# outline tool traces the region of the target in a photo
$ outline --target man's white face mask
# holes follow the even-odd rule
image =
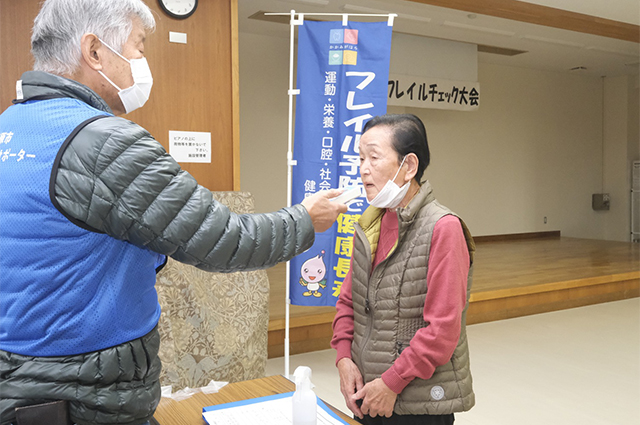
[[[118,90],[118,94],[125,108],[127,114],[143,106],[149,98],[153,82],[153,78],[149,67],[146,58],[134,59],[128,60],[106,43],[100,39],[101,42],[121,58],[130,64],[134,84],[130,88],[122,89],[110,80],[102,71],[98,71],[108,82]]]
[[[407,156],[405,156],[402,161],[398,170],[393,178],[387,182],[383,188],[372,200],[368,201],[370,205],[379,208],[396,208],[404,198],[410,186],[409,182],[405,184],[400,188],[394,181],[403,165]]]

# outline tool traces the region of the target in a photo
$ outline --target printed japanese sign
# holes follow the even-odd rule
[[[169,153],[177,162],[188,163],[211,163],[211,133],[205,132],[169,131]]]
[[[340,22],[305,22],[299,27],[298,45],[297,87],[301,92],[296,98],[294,157],[298,164],[293,169],[292,202],[296,204],[319,190],[363,185],[359,173],[359,142],[364,125],[372,117],[386,113],[389,67],[392,27],[385,22],[367,23],[350,21],[346,27]],[[341,215],[329,231],[317,235],[313,248],[291,260],[290,302],[295,305],[335,306],[344,279],[349,269],[353,241],[354,225],[368,205],[364,196],[348,202],[349,211]]]
[[[472,111],[479,108],[480,100],[480,90],[478,82],[466,82],[393,74],[389,76],[388,89],[388,105],[397,106]]]

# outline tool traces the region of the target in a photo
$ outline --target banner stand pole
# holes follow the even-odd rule
[[[295,26],[300,25],[304,18],[301,14],[298,20],[295,19],[295,10],[290,10],[290,52],[289,75],[289,87],[288,94],[289,98],[288,113],[288,140],[287,163],[288,167],[287,186],[287,206],[292,206],[292,167],[297,163],[293,158],[292,146],[293,144],[293,96],[299,94],[299,90],[294,90],[294,48]],[[284,376],[290,379],[290,340],[289,336],[290,328],[290,260],[286,262],[285,292],[285,328],[284,351],[285,362],[284,369]]]

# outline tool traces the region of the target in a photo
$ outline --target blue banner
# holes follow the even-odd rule
[[[349,202],[349,212],[340,215],[336,223],[328,231],[316,235],[315,243],[309,250],[291,261],[290,278],[290,298],[293,305],[322,306],[335,306],[340,293],[340,289],[349,269],[354,229],[353,225],[368,206],[359,174],[359,141],[365,123],[372,117],[386,113],[392,27],[385,22],[366,23],[362,22],[350,22],[344,27],[341,22],[322,22],[306,21],[299,27],[298,38],[297,87],[301,92],[296,98],[294,157],[298,164],[293,167],[292,203],[296,204],[317,191],[352,186],[360,186],[363,196]]]

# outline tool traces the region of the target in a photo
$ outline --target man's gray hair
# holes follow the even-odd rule
[[[48,72],[59,75],[71,75],[76,71],[80,63],[81,53],[80,44],[82,36],[87,33],[91,33],[101,38],[118,52],[122,52],[123,47],[131,32],[134,18],[139,18],[146,31],[153,31],[155,27],[155,19],[149,7],[141,0],[46,0],[35,20],[31,39],[32,51],[35,60],[34,70]]]

